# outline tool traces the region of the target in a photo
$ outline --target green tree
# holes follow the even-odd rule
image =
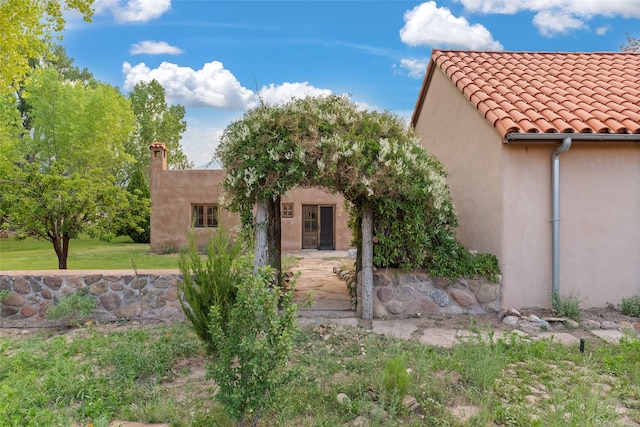
[[[182,105],[167,106],[164,89],[155,79],[148,83],[140,81],[129,94],[131,106],[136,118],[136,126],[132,138],[127,142],[126,150],[136,160],[129,172],[129,176],[133,175],[134,169],[141,169],[148,183],[150,167],[149,146],[155,142],[161,142],[165,144],[170,154],[167,159],[167,166],[172,169],[186,169],[194,167],[182,150],[180,142],[182,135],[186,130],[185,109]]]
[[[127,99],[114,87],[101,83],[86,85],[64,80],[54,67],[34,69],[31,81],[23,90],[30,107],[24,112],[28,116],[22,121],[32,127],[23,130],[19,138],[7,137],[7,147],[11,149],[10,159],[3,162],[0,178],[2,183],[1,208],[8,225],[25,235],[45,239],[53,244],[61,270],[67,267],[69,241],[84,233],[107,240],[126,226],[142,231],[140,216],[148,212],[148,201],[139,194],[130,193],[116,184],[132,159],[125,151],[124,145],[132,133],[135,119]]]
[[[10,96],[15,92],[31,69],[29,60],[33,58],[42,58],[49,55],[51,43],[56,33],[60,33],[65,27],[64,11],[74,10],[80,12],[86,21],[91,21],[93,0],[68,0],[64,1],[48,0],[5,0],[0,2],[0,58],[0,96]]]
[[[9,224],[22,232],[24,236],[31,236],[51,242],[58,258],[58,269],[66,269],[70,239],[76,238],[82,233],[108,241],[124,223],[134,223],[139,220],[134,210],[130,209],[126,191],[113,184],[113,180],[99,169],[93,169],[83,175],[76,173],[67,174],[60,165],[54,164],[45,172],[34,163],[22,169],[16,166],[10,179],[1,181],[3,200],[10,206],[6,215]]]
[[[62,166],[67,173],[75,172],[83,174],[94,168],[100,168],[109,175],[120,178],[133,159],[126,153],[125,144],[132,134],[135,120],[128,101],[115,87],[100,82],[93,87],[63,80],[56,69],[49,67],[35,70],[33,80],[25,89],[30,104],[29,117],[30,128],[22,139],[21,147],[24,158],[39,165],[45,172],[54,163]]]

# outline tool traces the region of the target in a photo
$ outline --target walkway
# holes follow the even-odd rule
[[[292,269],[293,272],[300,272],[301,275],[297,282],[294,299],[298,304],[309,298],[313,301],[312,307],[307,307],[303,304],[299,305],[299,317],[346,318],[355,318],[356,314],[348,291],[345,282],[338,278],[333,271],[334,267],[339,266],[341,262],[353,262],[353,258],[349,260],[347,251],[303,251],[287,252],[283,255],[296,257],[300,259]]]
[[[311,294],[313,305],[307,308],[302,303],[299,308],[299,321],[303,324],[323,324],[330,323],[353,326],[362,326],[376,333],[406,339],[414,339],[429,345],[449,348],[465,339],[478,336],[478,331],[486,337],[489,333],[496,339],[514,334],[528,340],[549,339],[567,345],[579,345],[581,339],[585,339],[588,345],[591,340],[601,340],[611,343],[617,343],[626,334],[616,329],[604,329],[586,330],[582,329],[549,331],[513,329],[502,324],[495,314],[477,315],[444,315],[440,317],[422,317],[403,319],[377,320],[366,322],[357,317],[346,284],[333,272],[333,268],[347,262],[353,262],[346,251],[313,251],[304,251],[284,252],[284,256],[293,256],[300,258],[291,271],[301,273],[294,295],[294,301],[301,303]]]

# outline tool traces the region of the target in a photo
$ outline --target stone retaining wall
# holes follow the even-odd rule
[[[490,283],[486,278],[480,277],[472,279],[459,279],[454,281],[444,278],[433,278],[422,272],[416,272],[406,273],[398,269],[379,269],[374,272],[373,307],[374,318],[406,317],[421,314],[473,314],[496,313],[501,310],[501,283]],[[357,283],[357,315],[361,316],[362,299],[361,288],[361,273],[359,273]]]
[[[101,321],[107,321],[143,317],[178,319],[185,319],[177,295],[178,290],[177,286],[181,278],[181,274],[85,274],[77,272],[75,273],[57,273],[38,275],[16,275],[6,274],[0,275],[0,290],[6,290],[10,293],[0,304],[0,314],[3,319],[12,319],[42,321],[48,308],[58,303],[60,299],[82,289],[87,291],[89,295],[95,296],[98,303],[92,318]]]

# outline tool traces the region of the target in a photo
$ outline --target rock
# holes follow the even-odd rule
[[[416,292],[414,288],[410,286],[404,285],[397,289],[397,298],[401,301],[408,301],[414,298]]]
[[[5,306],[16,307],[20,307],[24,305],[25,301],[24,297],[15,293],[11,293],[3,299],[3,303]]]
[[[100,302],[106,310],[111,311],[117,308],[121,305],[122,301],[119,295],[115,293],[108,293],[108,294],[100,296]]]
[[[177,287],[174,286],[167,291],[167,296],[166,294],[167,301],[172,302],[177,300],[178,298],[178,291]]]
[[[621,321],[618,323],[618,327],[624,331],[625,330],[631,330],[635,329],[632,323],[630,322],[625,321]]]
[[[496,284],[489,283],[485,283],[476,291],[475,296],[477,300],[480,304],[485,304],[495,300],[500,296],[500,285]]]
[[[33,307],[26,305],[22,307],[21,313],[22,317],[26,318],[34,316],[37,312]]]
[[[579,327],[580,325],[579,323],[572,319],[567,319],[563,322],[565,326],[566,327],[570,329],[575,329]]]
[[[82,279],[78,276],[72,276],[67,278],[67,285],[70,287],[74,288],[78,288],[82,286]]]
[[[382,304],[378,303],[374,303],[373,310],[373,316],[376,318],[383,318],[388,316],[389,314],[385,307]]]
[[[386,307],[390,314],[395,315],[399,315],[404,313],[404,308],[402,304],[398,301],[391,301]]]
[[[505,316],[510,316],[521,317],[521,313],[517,310],[514,308],[510,308],[505,311]]]
[[[133,289],[135,289],[139,290],[143,288],[147,285],[147,279],[141,278],[137,278],[130,283],[130,287]]]
[[[349,249],[348,252],[348,257],[351,258],[356,258],[357,256],[357,249]]]
[[[520,318],[512,315],[507,315],[509,316],[505,316],[502,320],[502,323],[508,326],[514,326],[518,323],[519,319]]]
[[[435,289],[431,294],[431,296],[434,301],[438,306],[443,307],[447,306],[449,303],[449,295],[445,292],[439,289]]]
[[[494,302],[490,303],[485,306],[485,310],[487,313],[494,314],[498,314],[501,310],[500,304],[498,300],[497,302]]]
[[[135,290],[131,289],[126,289],[124,292],[124,301],[127,303],[131,303],[135,302],[138,298],[138,294]]]
[[[102,279],[102,275],[98,274],[94,275],[90,275],[86,276],[84,280],[87,285],[90,285]]]
[[[601,324],[600,328],[602,329],[609,330],[616,330],[618,329],[618,325],[616,322],[610,321],[602,321]]]
[[[474,305],[468,308],[468,314],[474,315],[485,314],[486,314],[486,312],[484,308],[482,306],[478,305]]]
[[[45,276],[43,280],[44,284],[46,285],[53,290],[59,290],[63,283],[63,279],[61,277],[57,276]]]
[[[114,311],[114,313],[117,318],[124,319],[139,317],[141,314],[141,306],[138,304],[131,304],[124,307],[119,308]]]
[[[532,314],[528,316],[527,316],[526,320],[531,321],[529,322],[540,323],[541,321],[541,319],[537,316]]]
[[[453,289],[450,291],[450,295],[461,307],[468,307],[476,305],[476,300],[474,295],[470,292],[465,290],[457,289]]]
[[[538,323],[539,323],[541,330],[547,331],[550,330],[551,327],[549,323],[545,320],[541,319]]]
[[[345,393],[339,393],[336,397],[337,400],[340,405],[344,405],[349,404],[351,400],[350,399]]]
[[[390,287],[381,287],[377,288],[376,293],[377,298],[380,302],[385,303],[391,300],[393,296],[393,289]]]
[[[94,283],[90,285],[89,289],[89,293],[96,296],[101,295],[107,292],[108,290],[108,283],[105,281],[99,281],[101,282]]]
[[[600,329],[601,325],[600,322],[593,320],[586,320],[579,323],[582,328],[591,330],[592,329]]]
[[[163,291],[155,290],[150,292],[143,296],[142,301],[145,308],[157,308],[162,307],[166,305],[166,296]]]
[[[44,288],[41,292],[42,299],[43,298],[49,300],[53,297],[52,296],[51,292],[48,288]]]
[[[113,291],[117,291],[115,292],[122,291],[124,288],[124,284],[116,282],[117,283],[111,283],[110,288]]]
[[[422,410],[421,406],[415,397],[407,394],[407,395],[403,398],[402,405],[406,408],[411,412],[417,414],[421,414]]]
[[[410,315],[419,313],[422,314],[439,314],[439,308],[430,298],[426,296],[419,295],[419,296],[410,301],[405,305],[404,310],[404,315]]]
[[[27,294],[31,292],[31,291],[28,280],[22,277],[17,277],[14,282],[13,287],[14,292],[16,292],[22,294]]]

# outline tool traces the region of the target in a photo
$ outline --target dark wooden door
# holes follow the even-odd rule
[[[331,250],[335,249],[334,240],[334,211],[333,206],[320,206],[320,243],[318,249],[323,250]]]
[[[302,249],[318,249],[318,205],[302,205],[303,223],[303,230]]]

